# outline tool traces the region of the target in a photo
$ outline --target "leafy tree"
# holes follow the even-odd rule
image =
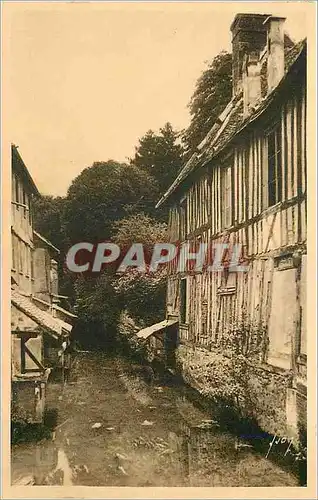
[[[120,220],[114,223],[114,231],[113,240],[122,247],[127,247],[134,243],[142,243],[147,247],[152,248],[155,243],[163,242],[167,240],[167,228],[166,224],[158,222],[150,217],[150,216],[143,213],[139,213]]]
[[[64,212],[66,203],[66,199],[62,197],[43,196],[34,200],[33,211],[33,222],[35,230],[48,239],[51,243],[62,251],[64,250],[67,243],[67,237],[64,230]]]
[[[117,324],[120,312],[118,300],[112,282],[112,276],[105,272],[97,277],[86,276],[77,278],[75,282],[76,306],[76,313],[78,316],[78,320],[76,332],[76,338],[82,345],[88,348],[103,348],[111,352],[116,345],[116,332]]]
[[[110,160],[106,162],[95,162],[92,166],[85,169],[73,181],[68,191],[65,215],[65,228],[72,243],[83,241],[97,242],[111,238],[113,223],[146,205],[149,198],[153,199],[154,193],[158,192],[156,181],[146,172],[133,165],[129,165]]]
[[[166,190],[173,181],[179,172],[183,162],[183,149],[179,140],[180,136],[179,132],[175,131],[170,123],[166,123],[163,127],[159,129],[159,134],[155,134],[151,129],[139,140],[139,144],[136,148],[135,155],[131,162],[139,168],[151,175],[156,179],[161,195]]]
[[[124,274],[116,275],[113,267],[106,267],[102,274],[96,275],[84,275],[75,278],[74,286],[76,301],[76,313],[78,317],[78,323],[76,337],[81,344],[89,348],[100,347],[109,350],[117,346],[118,323],[121,310],[126,310],[139,320],[150,321],[164,314],[165,292],[165,276],[156,274],[150,275],[138,272],[133,268],[128,268]],[[125,218],[114,222],[112,229],[112,240],[126,250],[135,242],[145,243],[150,249],[156,241],[166,241],[166,226],[153,220],[145,214],[133,214]]]
[[[128,270],[117,278],[114,282],[114,286],[122,310],[127,311],[129,315],[142,325],[150,325],[165,318],[166,280],[167,279],[165,269],[163,268],[154,273],[141,273],[137,270]]]
[[[145,322],[150,324],[164,317],[166,286],[166,273],[164,267],[155,272],[140,272],[133,268],[128,268],[126,272],[117,276],[113,283],[115,289],[122,308],[128,312],[130,316],[140,322]],[[136,242],[143,243],[146,253],[152,254],[153,246],[156,243],[167,241],[167,230],[166,225],[152,219],[148,216],[144,214],[138,214],[116,222],[116,232],[113,237],[113,240],[122,247],[128,248],[132,243]]]
[[[182,138],[186,149],[187,155],[191,154],[204,138],[211,128],[220,114],[231,99],[232,89],[232,55],[222,50],[213,60],[203,72],[197,81],[195,89],[188,106],[190,110],[191,118],[191,122],[188,128],[184,133]]]

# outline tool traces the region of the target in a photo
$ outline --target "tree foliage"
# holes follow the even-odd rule
[[[190,125],[183,135],[183,141],[187,154],[191,154],[204,138],[211,128],[220,114],[231,99],[232,89],[232,55],[224,51],[216,56],[203,72],[197,81],[195,89],[188,106],[190,110],[191,118]]]
[[[135,269],[128,268],[123,274],[117,275],[113,285],[115,289],[122,308],[128,312],[130,316],[140,322],[151,323],[161,319],[164,315],[166,284],[166,274],[164,269],[160,269],[155,272],[140,272]],[[142,243],[145,251],[146,260],[147,262],[147,252],[151,257],[154,244],[157,243],[167,241],[167,229],[166,225],[155,220],[144,214],[138,214],[122,220],[116,223],[116,230],[113,240],[123,248],[128,248],[132,243],[137,242]]]
[[[84,241],[95,243],[106,240],[112,240],[127,249],[133,243],[142,242],[151,253],[154,243],[167,241],[166,225],[161,222],[167,220],[168,209],[155,210],[155,204],[177,176],[184,161],[184,152],[180,135],[168,121],[157,133],[150,130],[139,140],[135,153],[129,164],[109,160],[97,162],[82,171],[72,182],[65,198],[42,197],[35,205],[35,228],[61,250],[63,261],[66,252],[72,244]],[[162,318],[164,314],[166,277],[164,268],[155,273],[141,273],[131,269],[120,275],[115,275],[107,268],[101,275],[80,277],[68,274],[62,276],[63,291],[71,295],[76,304],[81,330],[89,343],[102,345],[115,338],[121,309],[126,310],[137,322],[147,324]],[[200,77],[189,105],[192,118],[189,129],[185,132],[183,140],[188,150],[192,150],[203,138],[230,98],[231,90],[231,56],[225,52],[218,55]]]
[[[153,198],[154,194],[158,192],[156,182],[149,174],[133,165],[128,165],[110,160],[106,162],[95,162],[92,166],[85,169],[73,181],[68,191],[65,215],[65,228],[72,243],[83,241],[96,242],[111,238],[114,222],[140,209],[141,206],[146,205],[149,198]]]
[[[130,316],[136,320],[142,325],[149,325],[163,319],[165,315],[166,274],[164,270],[159,270],[155,273],[141,273],[136,270],[126,270],[128,271],[119,276],[114,283],[114,285],[122,311],[123,310],[127,311]]]
[[[168,209],[155,210],[155,205],[159,198],[173,182],[182,167],[185,157],[180,135],[168,122],[156,133],[150,129],[139,141],[129,165],[111,160],[96,162],[81,172],[72,182],[65,198],[44,197],[38,201],[35,210],[35,228],[62,250],[62,256],[72,244],[84,241],[95,243],[109,239],[126,248],[132,243],[141,242],[149,249],[157,242],[167,241],[166,225],[161,222],[167,220]],[[161,269],[156,273],[141,274],[131,269],[118,277],[107,270],[98,277],[87,276],[81,277],[67,275],[62,279],[77,305],[77,313],[84,332],[91,336],[93,331],[97,342],[102,343],[115,336],[120,310],[125,310],[138,321],[147,323],[162,318],[164,314],[165,292],[165,271]],[[231,54],[221,53],[212,62],[200,77],[189,105],[192,118],[190,126],[182,137],[188,151],[193,150],[206,134],[231,97]]]
[[[161,195],[168,188],[180,171],[183,161],[183,149],[179,139],[181,134],[174,129],[170,123],[166,123],[159,131],[159,135],[150,130],[139,140],[132,163],[155,178],[158,184]]]
[[[167,241],[167,225],[153,219],[148,215],[143,213],[138,213],[122,219],[114,223],[114,234],[112,240],[123,248],[129,246],[133,243],[143,243],[144,246],[152,248],[155,243]]]
[[[117,324],[120,312],[118,300],[113,285],[112,276],[105,272],[96,278],[90,276],[80,277],[75,281],[76,307],[76,313],[79,317],[77,332],[77,338],[85,347],[92,348],[104,348],[111,351],[115,346]]]
[[[42,197],[34,199],[33,210],[33,222],[35,230],[45,237],[61,250],[63,250],[67,244],[67,236],[65,232],[64,219],[64,213],[66,204],[66,200],[64,197],[42,196]]]

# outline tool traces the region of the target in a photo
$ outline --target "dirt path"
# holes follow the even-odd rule
[[[62,391],[60,385],[52,384],[48,390],[48,406],[58,410],[58,423],[52,439],[35,444],[15,445],[12,452],[12,482],[16,484],[29,481],[34,484],[51,484],[105,486],[298,486],[297,479],[248,448],[236,449],[234,437],[218,431],[210,416],[196,409],[175,387],[148,386],[142,378],[132,375],[128,363],[122,360],[111,360],[101,354],[86,354],[77,358],[71,380]]]

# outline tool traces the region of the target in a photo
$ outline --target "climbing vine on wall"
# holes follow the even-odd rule
[[[218,343],[210,344],[210,352],[202,348],[199,352],[179,349],[177,356],[185,377],[190,384],[197,386],[202,394],[218,401],[224,401],[241,409],[247,405],[247,388],[249,380],[249,367],[251,362],[262,362],[266,353],[268,342],[266,328],[261,325],[255,325],[242,323],[238,326],[232,324],[228,331],[223,333]]]

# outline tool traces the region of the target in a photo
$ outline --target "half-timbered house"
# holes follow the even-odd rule
[[[207,135],[157,205],[170,204],[169,228],[171,241],[183,246],[189,244],[196,249],[199,243],[206,243],[208,248],[216,248],[220,245],[231,254],[231,248],[241,248],[246,271],[240,271],[224,258],[225,270],[214,271],[206,265],[197,271],[190,262],[183,268],[172,263],[169,270],[167,298],[167,319],[177,319],[181,369],[191,382],[189,365],[204,359],[207,367],[213,349],[218,347],[229,330],[248,325],[248,331],[265,331],[266,337],[257,365],[251,368],[251,391],[256,391],[256,398],[259,402],[256,412],[259,425],[269,432],[298,437],[306,426],[306,266],[307,215],[306,202],[306,40],[292,45],[284,33],[284,19],[267,15],[238,14],[232,24],[233,82],[233,97]]]

